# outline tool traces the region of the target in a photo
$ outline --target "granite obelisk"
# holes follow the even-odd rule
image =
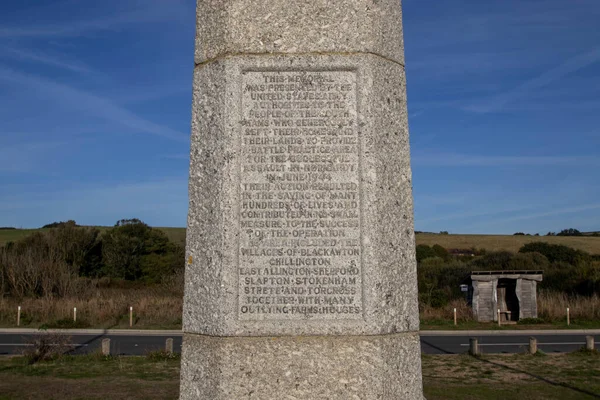
[[[407,400],[423,399],[420,354],[412,191],[407,114],[401,6],[399,0],[198,0],[192,123],[186,277],[183,323],[184,335],[181,378],[181,399],[234,400],[330,399]]]

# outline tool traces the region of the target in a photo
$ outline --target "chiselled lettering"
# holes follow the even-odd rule
[[[242,119],[240,123],[241,147],[239,210],[240,216],[238,315],[241,320],[297,319],[361,319],[363,311],[362,284],[360,165],[360,144],[357,118],[356,77],[353,71],[245,71],[242,75]]]

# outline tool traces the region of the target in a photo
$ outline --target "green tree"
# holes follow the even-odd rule
[[[128,280],[143,280],[147,282],[159,282],[163,277],[183,268],[184,264],[184,255],[182,247],[170,242],[164,232],[150,227],[141,221],[136,219],[118,221],[115,227],[104,233],[102,240],[102,257],[104,265],[104,274],[110,277]]]
[[[570,229],[565,229],[558,233],[557,236],[582,236],[582,234],[579,230],[572,228],[568,228]]]

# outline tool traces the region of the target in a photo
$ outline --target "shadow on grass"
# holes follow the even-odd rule
[[[470,356],[473,358],[481,362],[489,364],[514,372],[520,373],[531,377],[540,381],[548,384],[554,386],[561,387],[583,394],[590,396],[594,398],[600,399],[600,394],[596,393],[570,385],[566,383],[561,382],[557,382],[541,376],[516,368],[512,367],[479,357]]]

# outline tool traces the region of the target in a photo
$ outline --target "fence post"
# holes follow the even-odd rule
[[[594,338],[594,336],[586,336],[586,349],[590,351],[593,351],[595,347]]]
[[[129,326],[132,327],[133,323],[133,308],[134,307],[130,306],[129,315]]]
[[[110,338],[106,338],[102,339],[102,354],[105,356],[110,356],[110,346],[111,342]]]
[[[171,354],[173,354],[173,339],[171,338],[167,338],[166,341],[165,345],[165,349],[166,353]]]
[[[567,315],[567,325],[570,326],[570,309],[568,308],[566,309]]]
[[[455,308],[453,309],[454,319],[454,324],[456,327],[457,323],[457,309]]]
[[[17,315],[17,326],[20,326],[21,308],[21,306],[18,306]]]
[[[501,324],[501,316],[500,309],[498,309],[497,312],[498,326],[502,325]]]
[[[74,307],[73,312],[73,321],[76,322],[77,318],[77,311],[76,307]]]
[[[469,350],[469,354],[473,356],[478,356],[480,355],[479,350],[478,339],[476,338],[471,338],[469,339],[470,345]]]
[[[529,340],[529,353],[532,354],[532,355],[537,353],[537,339],[534,337],[530,337]]]

